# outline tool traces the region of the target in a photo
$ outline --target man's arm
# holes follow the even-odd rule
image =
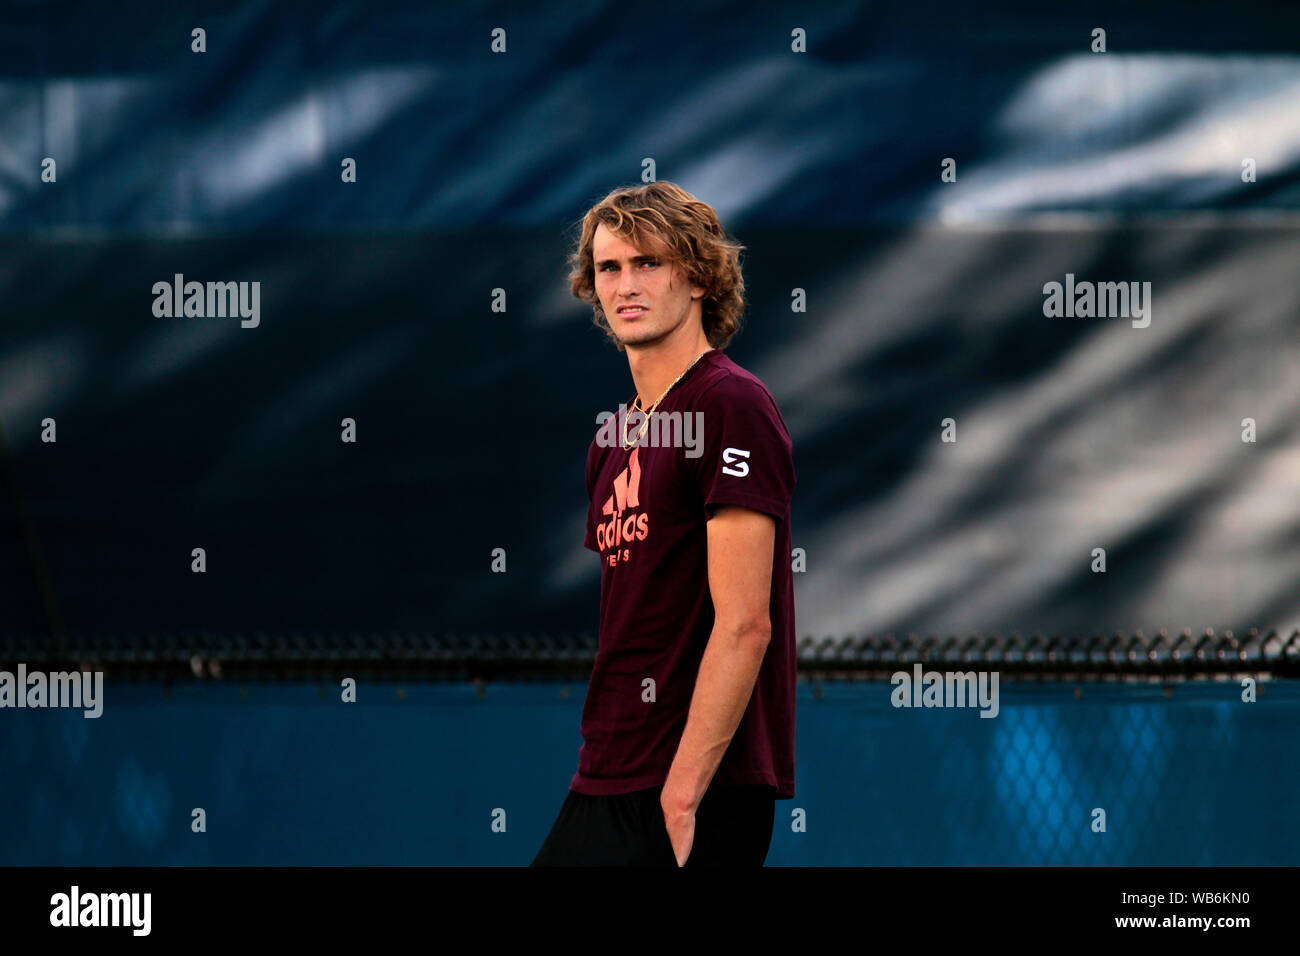
[[[700,665],[686,725],[661,797],[671,836],[675,818],[694,814],[731,741],[748,705],[771,635],[770,608],[776,519],[765,513],[737,506],[722,506],[707,523],[708,575],[716,619]]]

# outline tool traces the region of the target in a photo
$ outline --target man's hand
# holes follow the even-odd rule
[[[689,792],[682,788],[674,787],[670,781],[665,786],[661,794],[661,805],[667,830],[679,868],[684,866],[693,847],[696,806],[691,803]]]

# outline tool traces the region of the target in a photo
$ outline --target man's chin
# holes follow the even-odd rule
[[[630,331],[626,334],[618,337],[620,344],[625,348],[633,349],[651,347],[663,341],[668,333],[663,331],[638,329]]]

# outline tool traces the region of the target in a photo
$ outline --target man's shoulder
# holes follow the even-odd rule
[[[695,398],[700,404],[728,404],[750,402],[775,403],[770,391],[757,375],[737,363],[724,353],[720,353],[701,382],[700,388]]]
[[[791,445],[789,431],[775,398],[764,382],[754,373],[724,356],[709,371],[714,374],[690,404],[691,410],[725,423],[734,423],[734,427],[744,430],[756,429],[761,432],[773,431],[787,446]]]

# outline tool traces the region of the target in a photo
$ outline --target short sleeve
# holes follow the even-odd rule
[[[773,515],[778,521],[787,519],[795,484],[792,445],[788,432],[772,397],[759,382],[732,375],[723,378],[702,395],[698,407],[703,416],[700,425],[703,437],[699,458],[685,460],[694,471],[704,508],[709,518],[720,505],[739,505]]]

